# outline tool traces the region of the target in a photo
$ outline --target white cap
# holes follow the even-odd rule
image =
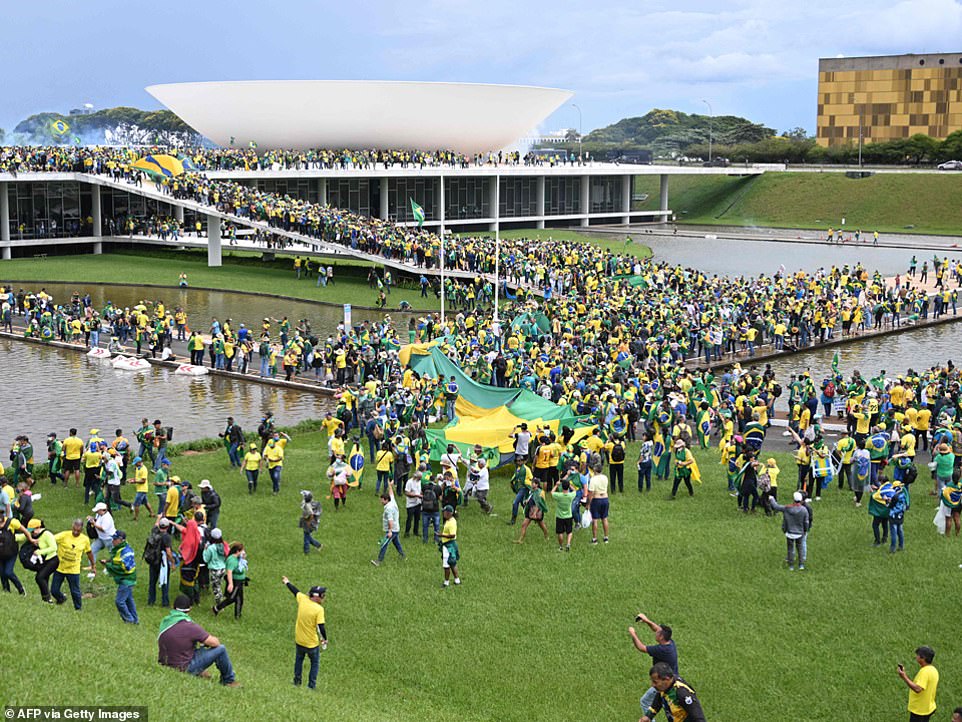
[[[211,488],[211,482],[207,479],[205,479],[200,482],[199,487],[200,488]]]
[[[796,491],[793,495],[793,500],[796,502],[802,502],[804,498],[804,494],[800,491]]]
[[[95,505],[92,510],[94,512],[100,511],[102,510],[106,511],[108,508],[106,504],[102,502],[100,502]]]

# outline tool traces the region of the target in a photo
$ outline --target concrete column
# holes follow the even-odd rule
[[[92,184],[92,209],[91,214],[93,221],[93,226],[92,235],[98,238],[102,236],[102,219],[101,196],[101,186],[98,184]],[[95,254],[100,251],[95,250]]]
[[[622,223],[628,225],[630,222],[631,200],[633,192],[633,176],[627,175],[622,177],[622,207],[621,209],[623,214]]]
[[[489,231],[494,232],[499,230],[500,208],[500,176],[495,175],[489,178],[489,205],[491,209],[491,216],[493,220],[489,225]]]
[[[581,187],[579,213],[584,216],[580,221],[581,227],[587,227],[589,223],[588,215],[590,211],[590,176],[586,175],[581,175]]]
[[[222,261],[220,218],[212,215],[207,215],[207,222],[208,248],[208,267],[222,267]]]
[[[380,206],[379,213],[379,218],[383,220],[387,220],[389,216],[389,206],[388,199],[389,193],[389,179],[383,176],[380,180],[379,202]]]
[[[10,220],[9,205],[9,185],[5,183],[0,183],[0,242],[6,243],[10,241],[10,228],[9,224]]]
[[[327,178],[324,177],[317,179],[318,189],[318,197],[320,205],[326,205],[327,201]]]
[[[536,189],[536,211],[539,219],[536,222],[536,227],[540,229],[545,228],[545,175],[537,176]]]
[[[438,211],[437,216],[440,223],[440,232],[443,236],[445,232],[446,208],[445,203],[445,179],[443,173],[438,179],[439,186],[438,203]]]
[[[666,224],[669,220],[668,207],[669,199],[669,178],[667,174],[662,174],[660,177],[660,201],[659,210],[663,212],[661,216],[659,216],[661,222]]]
[[[2,250],[2,260],[11,260],[12,256],[11,246],[4,246]]]
[[[98,241],[93,243],[92,250],[93,254],[98,255],[102,254],[102,241]]]
[[[174,204],[173,208],[174,214],[174,218],[183,228],[184,218],[184,206]]]

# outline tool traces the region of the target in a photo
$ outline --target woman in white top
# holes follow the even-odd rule
[[[592,544],[597,544],[597,523],[600,518],[602,522],[604,537],[604,544],[609,542],[609,531],[608,514],[609,510],[608,487],[608,477],[601,472],[601,467],[600,463],[593,467],[588,486],[588,500],[589,508],[592,519],[591,525],[592,531]]]

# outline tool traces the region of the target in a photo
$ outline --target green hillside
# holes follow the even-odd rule
[[[848,178],[842,173],[775,172],[746,178],[724,176],[702,177],[692,176],[672,177],[669,184],[669,205],[680,223],[747,226],[751,225],[793,228],[825,228],[838,224],[844,216],[848,228],[939,234],[962,234],[962,174],[879,174],[863,179]],[[638,210],[655,210],[658,203],[658,176],[636,178],[635,193],[648,193],[648,199],[635,205]]]

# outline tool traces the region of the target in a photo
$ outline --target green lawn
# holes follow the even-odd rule
[[[826,229],[831,226],[837,227],[844,216],[847,228],[855,229],[934,234],[959,234],[962,230],[962,207],[958,202],[962,189],[962,176],[955,174],[879,174],[863,179],[849,179],[843,173],[773,172],[756,177],[698,176],[672,177],[669,182],[669,205],[681,223],[723,225]],[[643,176],[636,179],[635,193],[648,193],[648,199],[637,206],[639,210],[656,209],[658,200],[657,176]]]
[[[177,285],[180,272],[187,272],[190,286],[227,290],[276,294],[291,298],[326,302],[336,304],[351,303],[358,306],[375,306],[377,292],[369,288],[366,280],[369,264],[355,261],[334,261],[336,286],[316,287],[314,278],[297,280],[293,271],[293,256],[279,256],[275,261],[265,262],[254,252],[233,252],[224,254],[221,268],[208,268],[205,251],[189,250],[183,251],[151,250],[146,251],[118,251],[99,255],[51,256],[45,259],[23,258],[0,263],[0,282],[36,280],[99,283],[161,284],[173,287]],[[432,310],[439,308],[439,301],[432,296],[422,299],[419,290],[398,288],[390,296],[391,309],[403,300],[409,301],[415,309]]]
[[[209,477],[225,500],[221,521],[227,538],[248,544],[252,580],[242,621],[210,615],[207,596],[193,617],[227,645],[243,689],[229,689],[157,667],[155,638],[162,609],[146,607],[145,568],[135,592],[143,624],[136,628],[122,624],[113,605],[113,584],[102,578],[82,585],[96,594],[80,612],[40,604],[31,575],[23,573],[29,597],[3,596],[6,622],[0,658],[6,669],[23,669],[25,655],[56,675],[20,673],[5,677],[4,701],[10,704],[147,704],[152,720],[189,719],[463,720],[637,719],[649,661],[632,647],[626,631],[639,609],[676,630],[682,673],[699,693],[710,721],[903,719],[907,691],[894,672],[901,661],[914,673],[913,648],[932,644],[941,674],[939,720],[960,700],[962,685],[951,671],[959,664],[962,643],[951,627],[962,541],[935,537],[924,468],[906,522],[907,551],[894,556],[872,546],[867,510],[853,508],[848,494],[830,490],[817,505],[808,571],[790,573],[782,567],[784,540],[778,519],[739,514],[727,492],[715,451],[697,454],[706,480],[693,497],[667,501],[664,481],[648,495],[638,495],[629,463],[628,493],[613,498],[611,544],[590,547],[586,531],[577,532],[572,553],[561,553],[534,528],[523,547],[511,543],[519,528],[504,525],[511,498],[503,473],[492,479],[495,518],[483,518],[475,504],[461,512],[462,586],[442,591],[439,553],[434,545],[403,539],[409,559],[401,563],[393,549],[379,570],[369,564],[380,536],[380,511],[369,472],[363,491],[351,493],[347,509],[336,513],[326,499],[319,535],[325,550],[304,558],[297,521],[300,488],[321,489],[323,433],[302,433],[289,446],[281,496],[273,498],[264,487],[252,498],[222,451],[174,458],[174,472],[194,482]],[[331,645],[323,655],[318,692],[291,687],[295,604],[279,578],[286,573],[300,587],[328,585],[327,619]],[[58,532],[84,511],[78,489],[51,488],[41,480],[38,512]],[[150,522],[134,523],[117,512],[136,549],[141,550]],[[781,497],[793,489],[794,468],[788,455],[776,453],[782,468]]]
[[[652,254],[651,249],[647,246],[638,243],[626,244],[624,238],[613,239],[608,235],[595,235],[573,230],[547,228],[549,229],[513,229],[500,232],[502,238],[550,239],[570,241],[595,245],[617,253],[628,253],[639,258],[649,258]],[[494,232],[473,232],[465,235],[493,237]]]

